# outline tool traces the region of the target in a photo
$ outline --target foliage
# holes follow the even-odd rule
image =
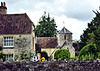
[[[5,60],[6,55],[2,53],[0,53],[0,60],[1,58],[4,62]]]
[[[74,60],[78,60],[78,59],[77,55],[76,57],[71,57],[70,60],[73,59]]]
[[[50,17],[49,13],[47,17],[45,12],[44,15],[43,14],[41,18],[40,18],[38,23],[40,23],[36,26],[35,31],[37,36],[40,37],[51,37],[55,36],[56,32],[57,32],[57,28],[54,18],[50,18]]]
[[[42,52],[41,53],[41,58],[44,57],[45,57],[46,60],[48,60],[48,54],[44,51]]]
[[[54,58],[57,59],[62,59],[60,60],[68,59],[69,61],[70,57],[70,53],[69,50],[65,49],[61,49],[57,50],[54,54]]]
[[[98,58],[100,59],[100,51],[98,54]]]
[[[99,51],[97,52],[100,52],[100,14],[97,10],[97,12],[94,12],[96,16],[96,18],[95,16],[89,24],[88,22],[88,28],[85,30],[84,31],[82,35],[80,37],[81,40],[80,45],[80,49],[82,49],[85,45],[90,44],[96,44],[98,48]]]
[[[79,53],[78,59],[79,57],[80,60],[84,59],[88,59],[87,60],[91,58],[94,59],[96,59],[98,57],[97,48],[95,44],[87,44],[89,45],[84,46]]]
[[[96,59],[94,54],[85,54],[87,55],[82,55],[82,57],[80,57],[80,60],[86,59],[87,60],[93,59],[94,61]]]
[[[16,60],[14,61],[18,60],[19,61],[24,60],[29,61],[33,58],[32,57],[33,54],[31,50],[26,50],[24,51],[23,51],[19,54],[15,55],[14,59]]]
[[[15,46],[15,54],[16,54],[14,58],[15,60],[16,62],[16,60],[20,61],[23,60],[30,61],[32,57],[33,52],[32,51],[32,50],[29,45],[31,45],[31,37],[26,37],[28,38],[22,37],[20,37],[16,39]]]

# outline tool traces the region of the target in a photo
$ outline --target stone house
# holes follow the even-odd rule
[[[49,58],[51,55],[53,60],[54,58],[54,54],[56,50],[61,49],[68,49],[70,51],[71,57],[74,57],[75,55],[75,50],[73,46],[72,45],[72,33],[64,27],[63,28],[63,29],[59,31],[59,33],[55,36],[57,37],[37,37],[36,49],[37,53],[41,53],[41,52],[45,51],[48,55]],[[42,54],[40,54],[40,55],[41,55]],[[41,57],[40,56],[40,58],[41,58]]]
[[[54,59],[54,53],[57,48],[58,42],[57,41],[57,37],[37,37],[36,49],[38,57],[41,58],[41,52],[46,52],[48,55],[48,57],[52,56]]]
[[[26,13],[20,14],[7,14],[7,10],[6,3],[4,2],[2,3],[1,1],[0,12],[0,48],[2,48],[2,52],[6,55],[6,60],[14,60],[14,57],[15,55],[20,53],[22,49],[23,50],[29,50],[36,51],[39,59],[40,57],[41,59],[41,52],[46,51],[44,52],[48,52],[47,53],[50,58],[51,55],[54,60],[54,55],[55,51],[61,48],[64,49],[68,49],[70,51],[71,55],[71,57],[74,57],[75,55],[75,50],[72,46],[72,33],[64,27],[56,36],[57,37],[35,37],[35,31],[34,33],[35,26],[33,22],[31,20]]]
[[[7,14],[7,9],[6,4],[5,2],[1,2],[0,11],[0,48],[2,48],[2,51],[5,55],[6,53],[6,60],[14,60],[14,55],[19,53],[22,49],[25,50],[29,50],[29,49],[31,50],[35,50],[35,46],[34,42],[35,34],[33,31],[35,27],[33,22],[31,20],[26,13],[20,14]]]

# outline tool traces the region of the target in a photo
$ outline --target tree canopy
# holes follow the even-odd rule
[[[95,59],[98,57],[97,48],[95,44],[89,44],[85,46],[84,46],[79,53],[79,56],[78,56],[80,60],[85,59],[89,60],[90,58]]]
[[[57,28],[54,18],[51,18],[49,14],[47,15],[46,16],[46,11],[39,20],[38,24],[35,29],[36,35],[38,37],[54,37],[56,35],[57,29]]]
[[[95,14],[96,15],[92,20],[89,24],[88,22],[88,28],[85,30],[84,31],[82,35],[80,36],[81,42],[80,41],[80,46],[82,49],[85,45],[90,44],[96,44],[98,48],[99,52],[100,50],[100,14],[97,10],[96,12],[94,11],[93,11]]]

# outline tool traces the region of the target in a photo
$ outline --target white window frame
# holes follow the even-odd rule
[[[14,47],[14,37],[3,37],[3,47]],[[10,42],[10,40],[12,40],[13,42]],[[10,38],[13,38],[13,39],[10,39]],[[13,44],[12,46],[11,43]],[[4,38],[6,38],[5,40]],[[7,43],[8,40],[8,43]],[[7,39],[7,38],[9,38]],[[5,42],[6,41],[6,43]],[[10,44],[9,43],[10,43]],[[6,45],[5,45],[6,44]],[[8,45],[7,45],[8,44]]]
[[[5,60],[8,61],[6,60],[13,61],[13,54],[5,54],[6,56]]]

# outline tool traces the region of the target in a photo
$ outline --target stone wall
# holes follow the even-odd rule
[[[60,61],[51,61],[45,62],[47,61],[43,62],[34,62],[30,61],[28,62],[24,61],[20,62],[6,62],[0,63],[0,71],[100,71],[100,61],[96,60],[97,61],[93,61],[92,59],[89,61],[84,61],[86,60],[81,61],[77,60],[79,61],[72,61],[74,60],[68,61],[65,60],[65,61],[58,60]]]
[[[19,53],[26,50],[32,49],[32,46],[31,39],[32,41],[31,37],[32,36],[26,38],[24,37],[19,37],[15,39],[15,45],[14,50],[15,48],[15,53]]]

